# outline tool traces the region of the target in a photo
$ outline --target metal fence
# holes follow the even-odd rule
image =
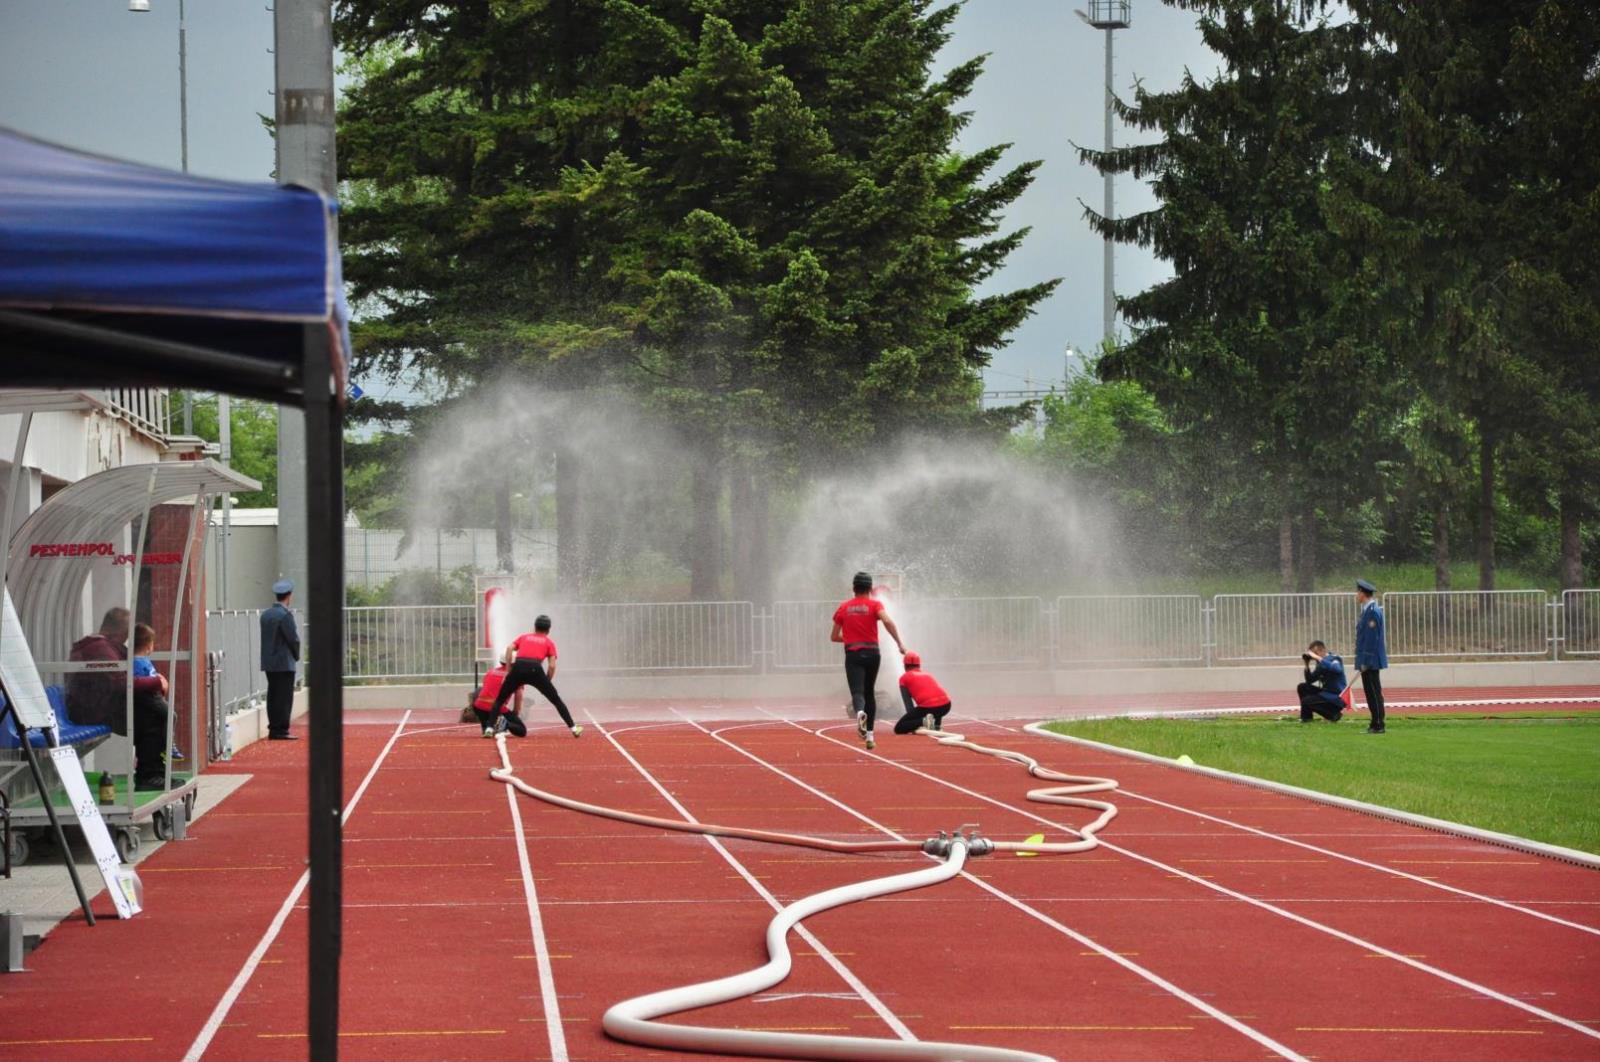
[[[216,662],[216,693],[224,715],[253,700],[265,698],[266,686],[265,674],[260,670],[260,609],[241,610],[213,610],[206,614],[206,653]],[[307,643],[303,611],[294,610],[303,645]]]
[[[993,598],[918,598],[896,603],[891,611],[908,639],[915,632],[914,646],[930,667],[1008,667],[1043,666],[1048,655],[1047,616],[1041,599],[1034,597],[1001,597]],[[771,634],[765,650],[775,670],[818,670],[839,667],[841,648],[829,639],[838,600],[776,601],[761,626]]]
[[[353,679],[386,679],[471,676],[474,672],[476,625],[476,606],[470,605],[347,607],[344,614],[345,677]]]
[[[1280,595],[1063,596],[1049,604],[1036,597],[906,599],[890,607],[906,640],[932,668],[1016,668],[1219,665],[1294,661],[1312,639],[1320,638],[1341,654],[1351,653],[1358,608],[1352,594]],[[838,667],[840,648],[828,639],[837,600],[793,600],[760,609],[749,602],[677,602],[551,606],[564,672],[616,673],[825,670]],[[1384,596],[1389,655],[1392,660],[1600,657],[1600,590],[1569,591],[1557,599],[1537,591],[1394,592]],[[471,678],[478,660],[477,605],[347,607],[344,672],[353,681]],[[208,614],[208,646],[223,655],[220,695],[230,706],[264,694],[258,658],[258,610],[233,610]]]
[[[1543,590],[1510,590],[1506,591],[1394,592],[1384,596],[1386,630],[1390,655],[1409,658],[1512,656],[1539,657],[1551,653],[1550,601]]]
[[[1358,609],[1352,593],[1316,593],[1312,594],[1232,594],[1213,597],[1211,659],[1215,662],[1273,661],[1298,658],[1306,645],[1315,638],[1325,640],[1336,652],[1351,648]]]
[[[1561,640],[1559,644],[1559,656],[1576,658],[1600,656],[1600,590],[1568,590],[1563,593],[1560,609],[1561,615]]]
[[[1055,599],[1055,642],[1056,664],[1066,666],[1104,664],[1199,664],[1205,661],[1206,608],[1199,595],[1164,596],[1138,595],[1130,596],[1066,596]]]

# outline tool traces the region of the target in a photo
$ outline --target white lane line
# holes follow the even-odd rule
[[[1125,856],[1214,891],[1426,973],[1598,1040],[1600,1033],[1580,1023],[1488,987],[1270,903],[1226,887],[1099,837],[1100,847]],[[1013,805],[890,759],[860,750],[825,733],[825,729],[839,729],[843,727],[831,727],[812,732],[821,739],[854,752],[859,752],[899,769],[1043,824],[1081,836],[1073,827],[1041,816],[1027,809]]]
[[[1187,1004],[1205,1013],[1283,1058],[1305,1062],[1304,1056],[1253,1027],[1188,992],[1152,971],[1043,913],[980,878],[963,870],[960,876],[1009,905],[1162,989]],[[726,746],[857,819],[896,839],[906,839],[895,831],[879,823],[852,807],[743,748],[721,737],[719,732],[710,732],[691,718],[687,722]],[[792,721],[785,720],[789,725],[804,729]]]
[[[1395,868],[1234,821],[1215,816],[1119,787],[1118,793],[1158,806],[1336,859],[1398,877],[1423,885],[1514,911],[1569,928],[1600,936],[1600,928],[1567,920],[1508,901],[1436,881]],[[1023,733],[1013,728],[1005,727],[1015,735]]]
[[[510,807],[532,939],[534,946],[544,1014],[553,1062],[567,1062],[568,1055],[554,982],[549,951],[545,935],[519,807],[513,786],[503,786]]]
[[[199,1062],[234,1004],[250,980],[309,884],[310,872],[308,868],[299,878],[266,930],[183,1057],[185,1062]],[[402,734],[412,712],[407,709],[357,790],[341,813],[341,825],[347,822],[390,751]]]
[[[794,931],[857,993],[901,1040],[913,1041],[918,1038],[864,983],[802,924],[796,926]],[[655,776],[612,736],[591,712],[586,712],[594,725],[684,819],[693,822],[700,821],[657,780]],[[706,840],[739,875],[777,912],[785,907],[716,837],[706,836]]]

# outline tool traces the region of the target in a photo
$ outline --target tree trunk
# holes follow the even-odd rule
[[[724,471],[718,440],[706,436],[696,448],[699,457],[692,472],[691,499],[693,522],[689,552],[692,600],[702,601],[719,600],[723,551],[721,512],[721,499]]]
[[[511,494],[512,494],[512,479],[509,473],[500,478],[495,490],[495,538],[497,569],[502,572],[510,573],[514,571],[514,557]]]
[[[1577,503],[1570,493],[1562,492],[1560,499],[1560,535],[1561,549],[1559,571],[1561,590],[1582,589],[1584,582],[1584,571],[1582,551],[1581,520]]]
[[[1294,517],[1286,512],[1280,519],[1279,537],[1280,593],[1293,593],[1294,579]]]
[[[1480,479],[1477,552],[1479,568],[1479,591],[1493,591],[1495,584],[1495,441],[1489,433],[1483,432],[1480,445]]]
[[[557,591],[565,600],[582,601],[585,593],[587,560],[583,542],[580,483],[582,474],[581,457],[575,449],[561,445],[556,451],[556,505]]]
[[[761,606],[770,605],[772,580],[770,540],[770,495],[767,483],[754,462],[741,462],[731,479],[732,550],[735,598]]]
[[[1450,508],[1448,500],[1441,498],[1435,505],[1433,542],[1436,591],[1446,592],[1451,589]]]
[[[1298,542],[1296,560],[1296,590],[1301,593],[1311,593],[1315,591],[1317,533],[1316,518],[1314,513],[1301,518],[1298,523]]]

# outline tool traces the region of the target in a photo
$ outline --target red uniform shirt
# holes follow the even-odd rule
[[[877,648],[879,618],[885,609],[883,603],[875,598],[852,597],[842,603],[836,610],[833,617],[834,622],[841,625],[844,644],[846,650],[861,647]]]
[[[516,659],[541,662],[548,658],[553,659],[558,656],[555,644],[547,635],[536,633],[526,633],[517,638],[515,644]]]
[[[935,708],[950,703],[950,697],[931,675],[919,669],[906,670],[899,680],[900,687],[908,691],[914,704],[920,708]]]
[[[506,665],[501,664],[492,669],[484,676],[481,688],[473,703],[473,707],[483,711],[489,711],[492,707],[507,674],[509,670]]]

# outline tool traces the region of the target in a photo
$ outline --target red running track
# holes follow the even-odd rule
[[[1250,1058],[1597,1058],[1600,1048],[1600,873],[1026,734],[1003,720],[972,720],[963,731],[981,742],[1022,750],[1059,769],[1118,777],[1120,814],[1094,852],[1056,857],[985,856],[947,886],[828,912],[808,922],[791,979],[773,992],[691,1016],[730,1025],[999,1044],[1066,1056]],[[626,996],[747,968],[762,961],[761,934],[776,901],[918,865],[918,857],[854,857],[663,833],[516,800],[536,904],[530,904],[508,788],[487,779],[495,747],[441,713],[365,714],[347,730],[347,793],[371,776],[346,825],[343,1052],[348,1058],[662,1058],[606,1039],[598,1024],[605,1007]],[[226,768],[253,776],[236,794],[142,864],[149,912],[128,923],[65,923],[29,961],[34,974],[0,979],[0,1048],[8,1058],[183,1058],[235,981],[243,986],[217,1021],[206,1058],[304,1058],[305,907],[286,903],[303,870],[305,742],[251,746]],[[846,723],[773,719],[746,708],[740,721],[689,708],[669,721],[593,723],[580,742],[546,726],[510,746],[514,764],[528,781],[581,799],[656,814],[675,814],[666,794],[699,819],[847,837],[921,836],[975,821],[993,838],[1060,837],[1091,813],[1026,802],[1030,781],[1018,766],[918,737],[884,736],[875,755],[863,751]],[[280,910],[282,931],[261,947]]]

